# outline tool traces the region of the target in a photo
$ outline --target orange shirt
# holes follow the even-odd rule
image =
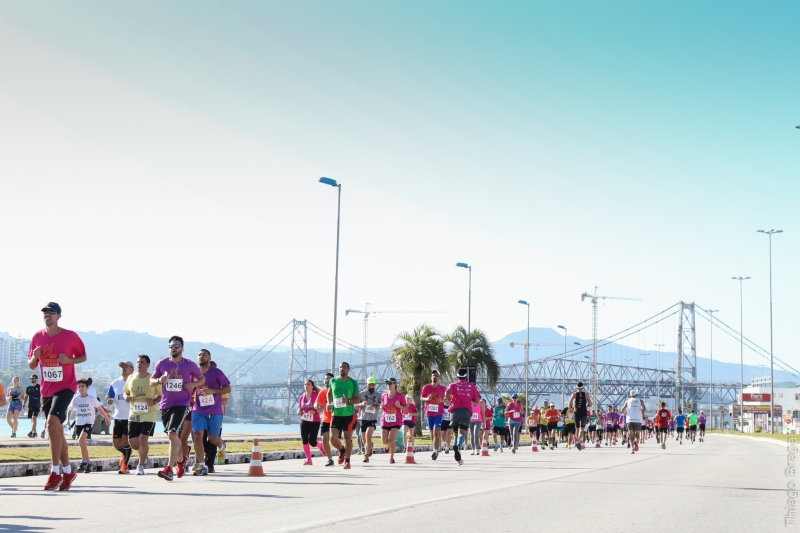
[[[327,403],[327,396],[328,388],[326,387],[321,389],[317,397],[317,401],[323,408],[321,415],[322,417],[322,422],[330,424],[332,421],[332,417],[333,413],[326,410],[325,407]]]
[[[557,409],[551,409],[553,408],[546,410],[545,417],[547,418],[548,422],[558,422],[559,417],[560,413]]]

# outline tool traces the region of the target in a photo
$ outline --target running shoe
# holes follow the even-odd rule
[[[369,456],[366,454],[364,454],[363,461],[364,463],[368,463],[369,461]]]
[[[30,438],[34,436],[35,436],[33,432],[32,431],[30,432],[26,435]]]
[[[345,458],[345,454],[341,452],[340,453],[337,459],[337,464],[342,465],[344,462]]]
[[[438,451],[436,450],[435,449],[431,456],[432,460],[437,460],[438,456]]]
[[[515,454],[517,449],[516,448],[512,448],[512,454]]]
[[[185,472],[185,463],[188,457],[184,457],[183,461],[176,464],[176,474],[179,479],[182,478]]]
[[[328,467],[334,466],[334,460],[333,462],[332,458],[329,458],[325,466]]]
[[[390,458],[390,459],[389,463],[391,464],[395,464],[395,462],[394,458]]]
[[[445,454],[449,454],[449,448],[445,448]]]
[[[459,460],[457,463],[458,466],[462,466],[464,465],[464,461],[463,460]]]
[[[84,470],[86,466],[86,462],[82,461],[81,462],[77,468],[77,472],[82,473],[84,473]]]
[[[199,463],[195,463],[193,467],[192,468],[192,475],[194,476],[201,475],[202,469],[203,471],[203,467],[204,466]]]
[[[313,466],[313,461],[309,459],[307,459],[303,462],[303,466]]]
[[[77,472],[74,470],[67,474],[62,474],[62,480],[59,486],[58,491],[66,491],[70,489],[73,482],[77,476]]]
[[[84,471],[84,473],[89,473],[92,471],[93,463],[90,461],[88,461],[85,466]]]
[[[46,430],[42,430],[41,434],[41,438],[44,439],[46,436]]]
[[[128,466],[123,462],[118,472],[118,474],[129,474],[130,472]]]
[[[120,469],[125,465],[125,461],[124,457],[125,456],[121,457],[118,463],[120,468]]]
[[[583,447],[582,443],[578,442],[576,445],[577,449],[580,451],[582,451]]]
[[[682,445],[682,441],[679,441],[679,444]]]
[[[470,455],[474,455],[473,456],[475,455],[475,451],[473,450]]]
[[[207,466],[207,470],[209,474],[211,474],[215,473],[215,469],[213,464],[208,464]]]
[[[665,444],[661,444],[661,449],[665,449]]]
[[[173,479],[173,473],[172,469],[168,466],[166,466],[161,470],[159,471],[157,475],[161,478],[166,480],[167,481],[172,481]]]
[[[44,490],[57,490],[62,481],[62,475],[51,472],[44,486]]]
[[[208,475],[208,471],[207,467],[204,466],[201,470],[199,475],[201,476],[205,476]]]
[[[343,469],[351,469],[351,466],[349,461],[344,463]]]
[[[11,435],[12,438],[16,438],[16,434],[14,431]]]
[[[638,442],[634,441],[633,449],[634,451],[638,451],[639,449]]]
[[[138,467],[137,465],[137,470],[136,475],[145,475],[144,467],[143,465],[139,465]]]

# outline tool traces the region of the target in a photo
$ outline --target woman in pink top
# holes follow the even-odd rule
[[[321,444],[317,442],[317,437],[320,425],[320,418],[319,411],[315,407],[316,402],[319,390],[311,379],[305,381],[305,392],[298,398],[298,408],[297,413],[300,417],[300,427],[302,442],[302,447],[307,459],[302,465],[313,465],[311,451],[311,447],[317,447],[325,456],[325,452]]]
[[[414,436],[414,431],[417,415],[417,409],[412,396],[406,393],[405,398],[407,405],[407,411],[404,413],[403,418],[404,445],[407,446],[410,441],[413,446]]]
[[[397,433],[403,424],[403,415],[407,410],[407,405],[403,394],[397,391],[397,379],[393,377],[385,381],[388,390],[382,395],[381,406],[382,412],[381,416],[382,440],[386,450],[390,455],[390,464],[394,464],[395,442]]]
[[[480,404],[482,410],[484,415],[483,418],[484,424],[483,429],[481,433],[481,444],[485,439],[488,443],[488,439],[492,426],[493,411],[488,406],[486,400],[482,398]]]

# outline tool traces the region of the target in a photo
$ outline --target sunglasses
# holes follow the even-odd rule
[[[179,344],[170,344],[167,346],[171,349],[176,349],[181,348],[183,347]]]
[[[42,312],[44,313],[42,314],[47,315],[54,315],[59,314],[54,311],[48,310]]]

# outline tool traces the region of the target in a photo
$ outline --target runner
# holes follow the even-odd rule
[[[574,408],[574,419],[577,432],[576,437],[578,451],[582,450],[586,437],[584,429],[587,423],[589,408],[593,406],[591,398],[586,395],[583,383],[579,381],[576,387],[577,391],[573,392],[569,399],[568,406]]]
[[[603,415],[604,422],[605,444],[607,446],[611,445],[612,440],[612,436],[614,436],[614,428],[616,417],[612,405],[608,405],[607,410]]]
[[[7,414],[6,415],[7,422],[11,430],[11,437],[16,438],[16,431],[18,427],[18,420],[21,413],[25,398],[25,393],[20,384],[20,378],[17,376],[13,376],[11,385],[8,388],[6,397],[8,402]]]
[[[133,363],[129,361],[118,362],[120,369],[120,376],[111,383],[106,397],[107,405],[115,407],[114,418],[114,424],[112,432],[112,440],[114,447],[121,453],[118,474],[129,474],[129,463],[132,451],[129,441],[128,428],[129,423],[130,405],[125,400],[123,389],[128,378],[133,372]]]
[[[695,441],[697,430],[697,423],[698,417],[695,413],[693,409],[692,409],[688,417],[689,431],[689,436],[691,443],[694,443]]]
[[[192,410],[192,428],[196,459],[192,475],[208,475],[207,463],[213,465],[216,453],[216,448],[222,447],[221,430],[223,415],[222,395],[231,392],[230,382],[224,372],[215,366],[211,365],[211,355],[209,350],[201,349],[198,354],[197,361],[203,376],[203,384],[195,388],[195,400]],[[206,450],[203,440],[203,432],[207,433],[208,443],[214,446],[213,450]]]
[[[668,434],[670,438],[674,435],[676,426],[675,421],[674,419],[670,419],[669,422],[668,430]]]
[[[451,414],[449,410],[451,404],[442,402],[443,407],[442,420],[442,443],[441,445],[444,449],[445,454],[449,454],[450,448],[450,440],[453,435],[453,431],[450,424],[451,420]]]
[[[518,400],[518,394],[514,392],[506,409],[506,415],[508,419],[508,426],[510,431],[511,445],[511,449],[512,453],[516,453],[519,444],[523,414],[523,409],[521,404]]]
[[[87,437],[91,435],[95,420],[97,408],[105,420],[107,425],[110,425],[110,418],[100,402],[96,397],[88,395],[88,385],[85,379],[77,380],[78,394],[71,401],[67,411],[66,421],[69,422],[71,413],[75,412],[76,415],[75,426],[77,430],[82,459],[81,463],[77,470],[80,473],[90,473],[93,465],[90,460],[87,443]]]
[[[548,434],[548,430],[546,413],[549,409],[549,402],[546,398],[543,403],[543,406],[540,410],[539,423],[539,436],[540,442],[542,449],[546,449],[549,443]]]
[[[379,416],[378,411],[380,410],[381,396],[376,390],[376,379],[370,376],[367,380],[367,388],[361,392],[359,398],[360,402],[356,406],[360,411],[360,420],[362,437],[365,447],[363,462],[367,463],[373,452],[373,436]]]
[[[317,399],[320,392],[318,388],[311,379],[307,379],[304,385],[305,391],[298,399],[298,409],[297,414],[300,415],[300,428],[302,443],[302,448],[306,457],[306,461],[302,464],[305,466],[313,466],[312,453],[312,447],[318,447],[324,456],[326,451],[323,446],[317,442],[317,437],[319,433],[320,420],[320,409],[317,408]]]
[[[327,410],[327,397],[329,388],[330,380],[334,377],[332,373],[326,373],[324,377],[324,388],[320,390],[315,407],[318,412],[322,413],[321,420],[320,432],[322,436],[323,452],[327,458],[326,467],[334,466],[330,444],[330,428],[332,420],[332,410]]]
[[[540,414],[538,406],[534,405],[530,412],[529,416],[527,417],[526,422],[528,427],[528,431],[531,439],[539,440],[539,426]]]
[[[556,441],[559,416],[559,411],[555,408],[555,404],[550,404],[545,414],[545,418],[547,422],[547,433],[550,449],[553,450],[557,445]]]
[[[699,435],[699,441],[704,443],[705,432],[706,420],[706,416],[702,410],[701,410],[698,417]]]
[[[566,441],[566,448],[569,449],[574,442],[576,433],[575,412],[574,408],[570,407],[566,407],[561,413],[564,419],[563,434]]]
[[[406,394],[405,397],[407,407],[407,411],[403,415],[403,438],[404,446],[407,447],[409,442],[411,442],[413,446],[414,438],[414,430],[416,423],[416,419],[418,416],[417,410],[413,398],[410,394]]]
[[[498,452],[498,436],[500,436],[499,449],[501,453],[503,452],[504,442],[506,434],[506,427],[505,423],[506,417],[505,413],[506,407],[502,397],[497,397],[496,404],[493,408],[493,418],[492,423],[493,427],[492,434],[493,432],[494,451]]]
[[[182,440],[184,426],[190,411],[191,395],[193,390],[204,384],[204,376],[197,364],[182,357],[184,342],[180,336],[172,336],[168,342],[170,356],[159,360],[150,379],[150,386],[162,385],[162,397],[160,403],[161,417],[165,432],[169,440],[169,457],[167,465],[158,472],[158,476],[167,481],[173,481],[173,464],[175,466],[177,478],[181,478],[185,470],[185,463],[189,456],[184,452],[189,448]]]
[[[460,466],[464,464],[461,458],[459,447],[463,445],[466,433],[469,427],[472,411],[472,406],[476,405],[480,399],[480,395],[475,385],[467,380],[468,372],[467,368],[460,368],[457,373],[457,381],[449,385],[446,390],[445,401],[450,402],[451,424],[454,430],[458,435],[453,447],[456,462]]]
[[[421,391],[421,400],[425,402],[425,409],[427,422],[427,426],[430,432],[433,446],[432,460],[436,460],[442,445],[442,438],[444,407],[443,401],[446,389],[440,382],[440,375],[437,370],[433,370],[431,374],[431,383],[424,385]],[[447,424],[449,428],[449,417]]]
[[[136,366],[137,372],[128,377],[123,387],[124,400],[129,404],[130,413],[127,432],[131,448],[138,453],[137,475],[143,475],[149,451],[149,438],[153,436],[157,417],[157,410],[156,403],[160,401],[162,392],[162,384],[151,385],[149,372],[150,360],[149,355],[143,354],[138,356]]]
[[[398,432],[402,426],[402,414],[406,409],[406,404],[404,396],[397,391],[397,382],[396,378],[392,377],[385,381],[388,390],[382,395],[381,402],[382,416],[381,414],[382,441],[386,450],[390,455],[390,464],[395,464],[394,455],[396,448],[396,437]]]
[[[213,458],[206,464],[207,472],[209,474],[215,473],[214,463],[218,456],[218,447],[208,440],[208,431],[203,431],[203,446],[207,457]],[[221,395],[220,394],[223,417],[223,421],[220,425],[220,440],[222,437],[222,428],[224,424],[224,416],[226,412],[229,396],[230,393],[225,393]],[[222,461],[224,464],[225,448],[225,443],[223,440],[221,448],[222,452]],[[218,367],[215,361],[211,359],[210,366],[216,368]]]
[[[683,410],[679,409],[677,417],[675,417],[675,428],[677,433],[676,440],[682,445],[683,436],[684,430],[684,424],[687,420],[685,415],[683,415],[682,411]]]
[[[486,441],[488,447],[488,439],[492,429],[493,414],[493,410],[488,406],[488,402],[482,397],[480,402],[483,415],[483,425],[480,437],[481,439],[481,449],[482,447],[482,443]]]
[[[31,374],[30,379],[31,385],[27,386],[25,394],[26,396],[28,408],[28,417],[31,421],[31,430],[27,436],[34,439],[37,435],[37,420],[41,406],[41,389],[38,383],[38,376],[35,374]]]
[[[331,444],[340,450],[338,464],[344,464],[344,469],[350,469],[350,459],[352,451],[352,438],[357,420],[355,413],[354,405],[359,402],[359,390],[357,382],[349,377],[350,364],[342,360],[339,366],[339,377],[332,378],[328,388],[326,409],[332,412],[331,433]],[[344,445],[339,438],[343,435],[345,439]]]
[[[45,328],[34,335],[31,341],[28,357],[28,367],[33,370],[39,367],[42,377],[42,409],[44,413],[46,431],[50,434],[49,445],[51,460],[51,472],[44,486],[44,490],[69,490],[77,474],[71,467],[63,426],[69,405],[77,390],[77,385],[74,365],[86,361],[86,353],[84,345],[76,333],[59,327],[58,322],[61,317],[61,308],[56,302],[49,302],[42,310]]]
[[[644,422],[644,415],[646,408],[643,401],[639,396],[639,392],[637,388],[630,391],[630,397],[623,406],[622,413],[626,416],[628,431],[628,436],[629,444],[632,440],[632,445],[631,454],[634,454],[639,449],[638,445],[641,429]]]
[[[588,437],[593,443],[598,437],[597,427],[598,419],[597,411],[593,409],[590,414],[588,418]]]

